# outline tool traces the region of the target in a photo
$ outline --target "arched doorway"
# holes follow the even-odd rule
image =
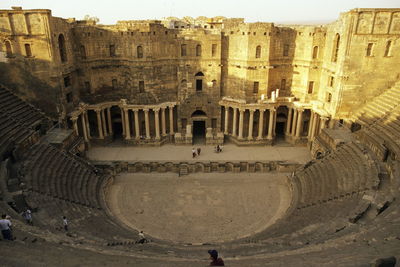
[[[207,116],[205,112],[201,110],[196,110],[196,111],[192,113],[191,117],[193,122],[193,144],[205,144],[206,138],[206,122]]]
[[[113,137],[116,139],[122,139],[123,135],[122,120],[121,114],[121,110],[118,106],[114,106],[110,108],[112,124],[113,132]]]
[[[276,137],[279,138],[284,138],[285,136],[285,128],[287,120],[287,118],[285,114],[283,113],[279,113],[277,114],[276,123]]]

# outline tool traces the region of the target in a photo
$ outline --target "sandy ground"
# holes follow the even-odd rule
[[[254,174],[244,173],[237,174],[231,173],[201,173],[191,174],[182,178],[173,173],[152,173],[148,174],[138,173],[128,173],[117,176],[107,196],[107,202],[112,213],[129,227],[143,231],[151,236],[162,239],[182,243],[191,243],[196,244],[208,242],[220,242],[247,236],[263,230],[283,215],[290,204],[291,196],[286,180],[285,174],[279,173]]]
[[[201,155],[193,159],[191,151],[193,146],[186,146],[164,145],[160,147],[132,147],[121,145],[99,146],[94,146],[88,151],[87,155],[90,160],[119,161],[157,160],[164,161],[170,160],[177,161],[219,161],[239,160],[246,161],[277,161],[275,160],[301,163],[305,163],[312,159],[309,150],[305,147],[278,146],[240,147],[230,144],[223,147],[223,153],[214,153],[214,146],[195,146],[201,148]]]

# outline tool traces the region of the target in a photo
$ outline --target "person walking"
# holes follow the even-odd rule
[[[12,224],[10,220],[8,219],[6,214],[3,214],[2,217],[2,219],[0,219],[0,229],[2,233],[3,239],[12,241],[13,240],[12,233]]]
[[[197,147],[197,155],[200,156],[201,150],[200,146],[198,149]]]
[[[136,243],[142,244],[147,243],[148,243],[148,240],[146,239],[144,234],[143,231],[141,231],[138,233],[139,239]]]
[[[66,217],[67,216],[63,216],[63,226],[65,231],[68,232],[69,228],[68,230],[68,221]]]
[[[195,158],[196,156],[196,151],[194,147],[192,150],[192,157]]]

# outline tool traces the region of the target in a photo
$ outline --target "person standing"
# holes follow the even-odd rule
[[[138,233],[139,239],[136,243],[138,243],[143,244],[148,242],[147,239],[146,239],[144,234],[143,231],[141,231]]]
[[[3,239],[7,240],[11,240],[12,242],[13,238],[12,235],[12,231],[11,227],[12,225],[10,220],[8,219],[6,214],[4,214],[3,213],[2,218],[0,221],[0,229],[2,233]]]
[[[32,214],[30,210],[29,209],[25,209],[27,210],[23,213],[23,216],[25,219],[27,223],[28,224],[33,225]]]
[[[192,150],[192,157],[195,158],[196,156],[196,151],[194,147]]]
[[[63,216],[63,226],[65,231],[68,232],[68,221],[66,217],[67,216]]]
[[[201,150],[200,146],[198,149],[197,147],[197,155],[200,156]]]
[[[222,258],[218,258],[218,252],[215,250],[208,250],[208,254],[210,255],[210,259],[213,261],[211,261],[209,266],[225,266],[223,261]]]

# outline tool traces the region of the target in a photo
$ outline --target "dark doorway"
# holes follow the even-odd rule
[[[202,80],[198,79],[197,81],[196,79],[196,91],[202,91]]]
[[[277,122],[276,125],[276,136],[279,137],[284,137],[285,133],[285,122]]]
[[[205,144],[205,138],[206,132],[205,121],[193,121],[193,144]]]
[[[122,137],[122,132],[123,134],[122,128],[122,124],[121,120],[117,121],[119,120],[114,120],[113,123],[113,128],[114,138],[119,139],[123,138]]]

